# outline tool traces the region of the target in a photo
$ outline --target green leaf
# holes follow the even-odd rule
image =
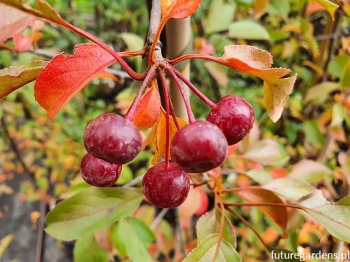
[[[322,105],[330,96],[330,93],[336,90],[341,89],[341,85],[339,83],[329,82],[323,82],[321,83],[316,85],[310,88],[307,92],[304,99],[306,103],[311,102],[312,102],[318,105]]]
[[[198,246],[182,261],[185,262],[204,262],[208,261],[227,262],[237,262],[242,261],[238,253],[233,246],[224,239],[220,239],[218,234],[214,233],[206,236],[203,240],[199,242]]]
[[[350,207],[341,205],[331,204],[327,204],[323,205],[313,208],[307,208],[306,210],[310,215],[324,226],[328,232],[337,238],[346,242],[350,242]]]
[[[229,37],[241,39],[254,40],[269,40],[270,38],[268,31],[262,26],[258,23],[252,20],[239,20],[241,21],[234,22],[229,25],[229,34],[228,32]]]
[[[206,213],[200,217],[198,221],[196,226],[197,236],[197,241],[199,242],[203,240],[204,238],[210,234],[217,233],[219,233],[220,229],[221,215],[222,214],[220,210],[213,210]],[[234,246],[236,246],[236,236],[232,225],[229,219],[225,216],[222,235],[223,239],[224,239]]]
[[[296,201],[312,192],[314,189],[311,185],[303,181],[302,181],[288,177],[284,177],[286,178],[280,178],[272,181],[264,185],[263,184],[263,188],[270,190],[278,194],[279,195],[294,201]]]
[[[142,49],[144,45],[144,39],[137,35],[132,33],[128,33],[124,32],[117,35],[123,40],[130,51],[137,51]]]
[[[104,262],[108,262],[108,252],[100,247],[94,240],[94,238],[92,234],[90,234],[78,239],[75,244],[74,251],[74,261],[79,262],[97,262],[95,261]]]
[[[208,34],[225,30],[227,30],[230,23],[233,19],[236,8],[236,4],[234,2],[229,3],[225,3],[221,0],[216,0],[218,1],[212,1],[211,4],[207,18],[205,21],[205,30],[207,34]]]
[[[345,66],[349,60],[349,56],[347,55],[338,55],[332,60],[330,62],[327,69],[328,69],[329,74],[330,74],[335,77],[340,78],[341,78],[343,70]]]
[[[298,201],[300,206],[311,209],[320,206],[329,204],[328,200],[323,196],[322,191],[318,189],[314,189],[311,193],[303,197]]]
[[[131,261],[141,261],[145,262],[149,261],[152,262],[152,258],[148,252],[150,245],[155,239],[153,232],[149,228],[143,221],[136,218],[130,217],[126,217],[126,218],[119,220],[118,224],[112,229],[112,238],[118,249],[122,255],[127,256],[133,260]]]
[[[290,1],[272,0],[271,0],[267,8],[267,12],[269,16],[276,16],[280,17],[281,16],[286,19],[287,18],[290,11]]]
[[[300,160],[300,161],[293,165],[292,170],[288,175],[288,177],[297,179],[311,183],[311,182],[315,182],[321,179],[326,178],[330,175],[332,175],[333,171],[323,164],[319,162],[313,160],[307,159],[303,159],[305,160]]]
[[[264,139],[257,142],[251,147],[250,146],[249,150],[242,155],[245,158],[257,163],[264,165],[278,166],[282,165],[287,161],[289,160],[289,156],[285,154],[284,149],[275,141],[271,139]]]
[[[348,61],[345,65],[342,71],[342,74],[340,80],[340,84],[345,87],[350,87],[350,61]]]
[[[85,182],[77,184],[71,186],[68,190],[67,192],[63,193],[60,197],[63,199],[67,199],[82,191],[83,190],[91,187],[91,185],[90,185]]]
[[[341,199],[337,202],[338,205],[349,206],[350,206],[350,195],[347,195],[347,196]]]
[[[244,174],[251,178],[253,180],[261,185],[263,185],[273,180],[270,174],[271,173],[265,170],[261,170],[251,169],[244,173]]]
[[[346,115],[345,108],[342,103],[336,103],[333,105],[332,112],[332,120],[330,124],[330,126],[334,127],[337,126],[341,126],[343,122]]]
[[[313,146],[317,149],[319,149],[323,147],[324,145],[324,137],[317,125],[316,121],[310,120],[304,121],[303,128],[306,138],[306,140]]]
[[[130,167],[128,166],[130,165],[123,165],[121,174],[118,180],[117,179],[117,184],[120,185],[125,184],[133,179],[133,173]]]
[[[137,209],[143,198],[142,190],[129,188],[97,188],[93,187],[84,190],[70,198],[59,203],[46,217],[46,226],[45,230],[54,237],[63,240],[70,240],[79,238],[98,229],[105,227],[111,224],[121,218],[130,215]]]

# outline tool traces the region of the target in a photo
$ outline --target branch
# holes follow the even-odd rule
[[[160,0],[152,0],[152,8],[150,14],[150,24],[148,34],[148,40],[151,44],[154,40],[154,37],[155,35],[161,20],[161,11],[160,6],[161,8]]]
[[[150,53],[146,53],[147,56],[148,54],[148,59],[151,64],[154,61],[160,61],[164,60],[161,51],[162,43],[158,40],[157,33],[161,20],[161,4],[160,0],[152,0],[152,6],[150,14],[150,24],[147,39],[147,44]]]
[[[35,179],[34,173],[29,170],[22,157],[19,149],[16,142],[10,135],[8,130],[7,125],[5,118],[5,116],[2,116],[0,122],[6,136],[9,140],[11,149],[15,154],[17,159],[20,163],[26,173],[28,173],[31,179]]]

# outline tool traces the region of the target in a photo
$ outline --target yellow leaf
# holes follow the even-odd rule
[[[13,238],[13,235],[11,234],[9,234],[7,235],[0,240],[0,259],[4,253],[11,242]]]
[[[36,211],[34,211],[30,213],[30,217],[32,224],[35,224],[40,217],[40,212]]]
[[[163,108],[161,110],[158,121],[144,142],[143,147],[150,145],[152,146],[155,152],[152,162],[153,165],[158,163],[160,157],[165,157],[166,149],[166,113]],[[170,141],[169,145],[170,145],[173,138],[177,131],[177,128],[174,121],[172,117],[170,115]],[[186,121],[180,118],[177,118],[177,121],[180,127],[187,125]]]
[[[13,194],[13,192],[14,192],[12,188],[4,184],[0,185],[0,195],[3,193],[9,195]]]
[[[40,72],[47,63],[46,61],[32,61],[22,66],[11,66],[7,68],[0,70],[0,100],[12,92],[23,86],[28,83],[34,81]]]
[[[315,0],[318,2],[328,11],[332,18],[333,21],[334,19],[335,11],[340,7],[336,4],[328,0]]]
[[[292,77],[278,79],[272,82],[264,81],[264,101],[266,110],[268,115],[273,122],[276,122],[280,117],[282,113],[285,102],[289,96],[292,92],[293,88],[296,78],[296,76],[290,76]]]

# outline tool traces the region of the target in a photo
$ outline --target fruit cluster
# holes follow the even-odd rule
[[[146,198],[157,207],[170,208],[178,206],[186,200],[190,187],[190,180],[187,173],[197,173],[206,172],[221,165],[225,158],[228,146],[237,143],[245,137],[252,127],[254,120],[254,112],[252,106],[242,98],[230,95],[223,98],[214,106],[208,115],[206,120],[194,121],[178,130],[173,139],[170,146],[170,153],[171,161],[166,160],[155,165],[146,172],[142,182],[142,189]],[[84,144],[88,153],[83,157],[81,164],[81,175],[86,182],[94,186],[103,187],[114,185],[119,177],[122,169],[122,165],[130,161],[136,157],[142,148],[142,140],[141,133],[132,122],[116,114],[108,113],[100,116],[91,121],[87,126],[84,135]]]

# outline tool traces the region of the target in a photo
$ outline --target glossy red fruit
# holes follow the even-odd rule
[[[253,125],[255,117],[254,111],[252,107],[246,100],[242,98],[237,96],[230,95],[223,98],[218,102],[216,107],[212,109],[206,120],[216,125],[221,129],[225,136],[227,140],[229,145],[235,144],[242,140],[250,131]]]
[[[163,208],[171,208],[176,207],[183,203],[186,199],[188,195],[190,188],[190,181],[187,173],[182,170],[173,162],[169,162],[166,168],[165,162],[161,162],[148,169],[145,175],[142,182],[142,189],[145,196],[152,204],[158,207]]]
[[[207,121],[198,121],[185,126],[176,133],[172,141],[170,152],[172,160],[181,168],[186,172],[195,173],[206,172],[220,165],[224,161],[227,151],[228,146],[226,138],[220,129],[215,125]]]
[[[141,150],[142,142],[141,132],[129,121],[116,114],[108,113],[100,116],[92,120],[86,127],[84,135],[84,144],[87,151],[94,156],[115,164],[124,164],[135,158]]]
[[[106,161],[95,157],[88,153],[82,158],[81,165],[80,173],[85,182],[91,185],[98,187],[107,187],[112,185],[116,183],[116,182],[120,176],[122,170],[122,166],[110,163]]]

